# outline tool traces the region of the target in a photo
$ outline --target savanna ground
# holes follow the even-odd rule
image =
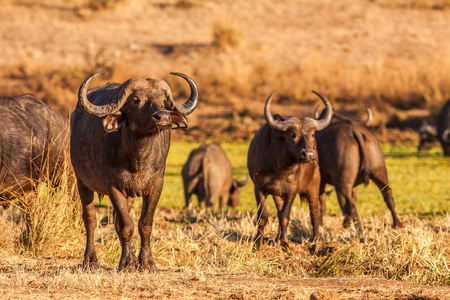
[[[450,162],[438,147],[421,155],[416,152],[417,135],[405,126],[416,127],[424,116],[431,120],[450,94],[450,4],[447,0],[351,1],[277,1],[259,0],[241,1],[189,0],[155,1],[57,0],[29,1],[0,0],[0,96],[32,92],[66,117],[74,109],[79,83],[93,71],[106,70],[105,76],[95,80],[94,85],[109,81],[123,81],[131,77],[158,77],[168,81],[179,101],[187,96],[188,86],[168,73],[173,71],[185,73],[194,78],[200,87],[201,96],[198,109],[189,117],[190,129],[186,134],[176,133],[168,158],[164,191],[156,215],[152,246],[159,273],[114,273],[120,250],[110,217],[112,213],[107,198],[98,204],[97,246],[101,270],[90,273],[79,270],[85,243],[78,202],[69,200],[71,185],[67,184],[55,193],[41,184],[37,194],[16,200],[7,210],[1,210],[0,229],[0,294],[2,298],[121,298],[307,299],[313,294],[318,299],[450,299],[449,242],[450,238],[449,191]],[[265,98],[275,89],[279,90],[272,111],[299,116],[311,116],[317,102],[310,91],[314,89],[326,95],[336,109],[360,119],[364,118],[364,104],[370,104],[374,113],[375,132],[381,140],[398,212],[406,227],[398,231],[391,230],[392,221],[380,194],[372,183],[358,188],[358,208],[364,222],[364,234],[361,240],[353,227],[343,230],[341,213],[333,192],[328,197],[322,242],[311,242],[308,206],[297,200],[292,213],[290,230],[291,250],[285,251],[271,242],[277,230],[274,206],[269,207],[272,215],[266,230],[269,243],[259,252],[253,252],[251,239],[255,232],[254,215],[256,208],[251,184],[243,188],[241,208],[224,212],[200,211],[193,207],[184,210],[180,171],[190,151],[204,141],[221,141],[231,160],[237,177],[246,177],[246,156],[249,140],[263,121],[262,112]],[[138,199],[132,212],[137,219],[140,204]]]

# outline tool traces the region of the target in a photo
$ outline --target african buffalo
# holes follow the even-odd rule
[[[67,132],[67,127],[64,118],[54,111],[33,95],[27,94],[13,97],[0,97],[0,204],[6,207],[11,199],[25,192],[32,190],[34,181],[41,179],[49,179],[54,182],[58,178],[57,170],[64,157],[64,143]]]
[[[448,100],[446,104],[443,106],[438,115],[435,122],[436,124],[436,129],[426,123],[423,124],[419,130],[420,138],[419,151],[431,149],[433,145],[436,138],[440,143],[443,149],[445,156],[450,156],[450,100]]]
[[[340,206],[344,214],[344,227],[349,226],[351,220],[356,221],[358,225],[359,232],[363,232],[360,219],[356,209],[356,187],[362,183],[368,184],[369,179],[373,180],[380,190],[389,209],[390,209],[393,219],[395,228],[403,227],[396,213],[394,201],[389,183],[383,155],[378,140],[364,123],[350,119],[335,113],[329,126],[316,134],[317,147],[319,156],[319,164],[321,177],[320,190],[320,197],[322,216],[325,212],[325,184],[334,185]]]
[[[324,118],[317,120],[309,118],[283,117],[279,115],[271,115],[270,106],[274,92],[266,100],[264,112],[266,123],[257,131],[250,145],[248,153],[248,167],[250,176],[254,183],[254,190],[258,208],[257,221],[258,227],[255,239],[255,247],[259,248],[263,239],[263,231],[268,219],[268,214],[266,208],[266,198],[268,194],[272,195],[278,212],[279,228],[277,239],[284,248],[288,247],[287,231],[291,209],[294,199],[297,194],[307,199],[309,204],[314,237],[319,238],[319,228],[322,224],[322,220],[319,202],[319,195],[320,175],[314,135],[316,131],[320,131],[327,127],[332,118],[331,105],[325,97],[315,92],[325,104],[329,112]]]
[[[217,144],[203,144],[191,152],[187,161],[182,169],[182,174],[186,203],[188,208],[192,194],[197,194],[201,207],[210,206],[216,207],[220,197],[220,205],[221,209],[225,209],[227,204],[233,207],[240,206],[240,191],[243,186],[248,183],[249,179],[244,181],[233,179],[233,172],[231,164],[224,150]]]
[[[189,99],[182,105],[175,104],[168,84],[164,80],[133,78],[121,84],[112,82],[86,91],[90,82],[99,72],[88,76],[80,87],[78,94],[78,104],[71,117],[71,157],[82,205],[83,219],[86,230],[87,240],[83,264],[84,268],[97,267],[97,257],[94,245],[94,232],[96,224],[96,215],[93,200],[94,192],[109,196],[115,212],[115,228],[121,243],[122,251],[118,271],[126,269],[134,271],[137,266],[144,270],[157,271],[152,255],[150,245],[154,212],[162,191],[166,161],[170,144],[170,129],[187,129],[187,116],[195,110],[198,100],[198,86],[190,77],[180,73],[170,73],[185,79],[189,84],[191,93]],[[134,225],[129,213],[136,196],[143,197],[142,209],[138,227],[141,240],[141,245],[138,262],[135,256],[131,243],[134,230]]]

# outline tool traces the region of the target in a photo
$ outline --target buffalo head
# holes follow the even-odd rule
[[[265,105],[264,114],[268,125],[277,132],[280,138],[284,140],[287,150],[291,156],[302,162],[312,162],[317,159],[316,146],[316,142],[314,136],[315,132],[324,129],[330,124],[332,117],[332,108],[330,102],[321,94],[314,91],[312,92],[319,96],[326,106],[326,111],[325,115],[322,119],[318,120],[310,118],[282,117],[279,115],[272,115],[270,111],[270,107],[273,95],[277,91],[274,91],[268,98]]]
[[[436,144],[438,140],[437,131],[436,133],[436,128],[430,125],[424,120],[421,125],[422,126],[418,129],[418,133],[420,137],[420,140],[418,148],[419,151],[425,151],[430,149],[433,148]]]
[[[78,102],[81,108],[88,114],[94,117],[103,118],[103,127],[106,133],[118,130],[123,127],[128,127],[132,132],[143,135],[151,134],[158,130],[169,128],[176,128],[187,129],[187,122],[185,116],[193,112],[197,105],[198,99],[198,87],[194,81],[186,75],[179,73],[171,73],[184,79],[189,83],[191,92],[189,99],[183,105],[178,105],[174,102],[170,88],[165,81],[157,79],[147,78],[149,79],[133,78],[120,85],[113,83],[109,83],[112,97],[105,103],[98,105],[91,103],[87,98],[87,91],[89,84],[95,76],[104,72],[97,72],[87,77],[80,87],[78,95]],[[91,98],[95,98],[96,88],[90,92],[95,94]]]

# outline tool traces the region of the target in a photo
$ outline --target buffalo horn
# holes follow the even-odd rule
[[[199,95],[199,89],[196,83],[193,79],[186,75],[181,73],[171,72],[170,74],[181,77],[187,81],[190,87],[190,96],[188,100],[183,104],[181,105],[177,105],[174,101],[173,99],[170,91],[166,91],[170,102],[169,106],[170,106],[168,109],[176,110],[177,111],[183,115],[188,115],[192,113],[195,109],[197,107]]]
[[[443,134],[442,139],[445,143],[450,144],[450,137],[449,139],[450,133],[450,128],[448,128],[444,130]]]
[[[270,127],[276,130],[281,131],[286,131],[293,125],[292,122],[295,118],[292,118],[285,121],[277,120],[274,119],[273,116],[270,111],[270,107],[273,96],[277,91],[278,90],[274,90],[269,96],[266,101],[264,111],[264,115],[267,122]]]
[[[79,89],[78,96],[78,102],[81,108],[88,114],[92,116],[101,118],[109,115],[117,113],[124,105],[127,99],[128,95],[122,95],[117,103],[111,103],[100,106],[95,105],[90,102],[87,98],[87,90],[89,85],[93,78],[103,73],[104,73],[103,71],[97,72],[89,76],[84,80]]]
[[[318,120],[312,120],[314,121],[316,126],[316,130],[319,131],[325,128],[330,124],[332,117],[332,108],[330,103],[326,97],[317,92],[313,91],[311,91],[315,94],[321,98],[321,99],[324,103],[326,107],[325,110],[325,115],[322,119]]]
[[[242,187],[249,183],[250,179],[250,177],[248,174],[245,180],[238,180],[236,179],[235,181],[238,187]]]
[[[368,114],[367,118],[364,123],[366,126],[370,126],[371,123],[373,119],[373,115],[371,110],[366,104],[365,108],[366,107],[367,114]]]

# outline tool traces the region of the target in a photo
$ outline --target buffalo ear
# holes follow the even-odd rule
[[[102,122],[105,135],[106,134],[112,132],[117,131],[123,127],[127,127],[127,121],[123,114],[120,111],[118,114],[110,115],[103,119]]]
[[[185,116],[180,113],[176,111],[172,111],[168,112],[170,113],[172,120],[172,125],[171,129],[181,129],[184,131],[186,131],[188,126],[187,125],[187,120]]]

